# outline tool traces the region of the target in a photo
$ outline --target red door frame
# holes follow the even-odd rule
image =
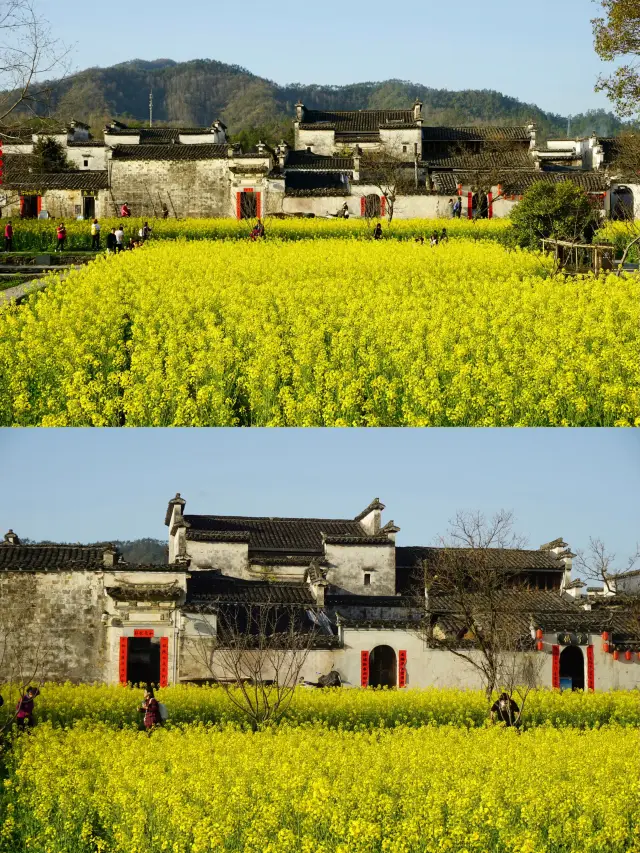
[[[361,651],[361,687],[367,687],[369,683],[369,651]]]
[[[123,684],[127,684],[127,668],[128,646],[128,637],[120,637],[119,648],[119,683]]]
[[[556,689],[560,688],[560,645],[552,645],[552,688]]]
[[[237,220],[241,220],[241,199],[243,193],[254,193],[254,188],[244,188],[244,189],[236,192],[236,216]],[[256,202],[256,217],[261,219],[262,210],[261,191],[255,192]]]
[[[472,192],[468,192],[467,196],[468,206],[468,219],[472,219],[473,217],[473,194]]]
[[[487,197],[488,207],[488,218],[491,219],[493,218],[493,194],[490,190]]]
[[[594,648],[592,644],[587,647],[587,686],[588,690],[595,691],[595,676],[594,653]]]
[[[169,641],[167,637],[162,637],[160,640],[160,687],[167,687],[169,683]]]
[[[407,650],[400,650],[398,653],[398,687],[403,689],[406,685],[407,677],[406,669],[407,655]]]

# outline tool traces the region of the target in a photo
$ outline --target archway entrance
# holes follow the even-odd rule
[[[160,685],[160,638],[144,638],[137,637],[128,639],[127,650],[127,678],[130,683],[144,685]]]
[[[379,218],[381,215],[381,200],[379,196],[375,194],[370,194],[365,197],[364,214],[366,218]]]
[[[397,670],[396,653],[391,647],[385,645],[374,648],[370,653],[369,666],[369,686],[376,687],[395,687],[397,684]]]
[[[566,646],[560,654],[560,685],[561,689],[584,690],[585,686],[584,673],[584,658],[582,650],[577,646]]]
[[[634,200],[633,193],[629,187],[623,186],[618,186],[611,194],[611,219],[621,221],[628,221],[634,219]]]

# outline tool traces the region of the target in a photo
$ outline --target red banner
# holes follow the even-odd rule
[[[386,208],[387,200],[385,196],[380,197],[380,205],[381,217],[385,217],[386,215]]]
[[[487,197],[488,207],[488,217],[489,219],[493,218],[493,193],[489,192]]]
[[[366,214],[366,199],[363,195],[360,199],[360,207],[361,215],[363,218]]]
[[[128,647],[128,637],[121,637],[119,645],[119,681],[122,685],[127,683],[127,669]]]
[[[552,688],[560,688],[560,645],[552,645]]]
[[[361,651],[361,687],[367,687],[369,683],[369,651]]]
[[[398,654],[398,687],[403,689],[406,685],[406,674],[407,650],[400,650]]]
[[[261,194],[260,192],[256,192],[256,216],[257,218],[261,218]]]
[[[154,638],[154,629],[134,629],[134,637],[147,638]]]
[[[236,216],[239,221],[241,218],[241,201],[242,193],[237,191],[236,196]]]
[[[468,192],[468,219],[472,219],[473,217],[473,194],[472,192]]]
[[[167,637],[162,637],[160,640],[160,687],[166,687],[169,683],[169,641]]]
[[[594,653],[594,648],[592,644],[587,647],[587,686],[589,690],[595,690],[595,676]]]

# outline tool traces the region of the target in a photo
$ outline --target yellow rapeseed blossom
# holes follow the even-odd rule
[[[549,259],[536,253],[510,251],[491,241],[452,240],[435,248],[412,242],[323,239],[288,243],[273,239],[262,243],[232,241],[158,243],[114,257],[102,258],[29,299],[28,304],[0,311],[0,409],[3,425],[85,426],[235,426],[450,426],[617,426],[640,425],[640,283],[631,277],[552,277]]]
[[[5,788],[0,828],[0,852],[28,850],[38,853],[161,853],[223,853],[442,853],[640,853],[640,821],[636,806],[640,793],[640,730],[613,726],[594,730],[538,728],[523,733],[499,727],[472,730],[449,726],[351,732],[314,726],[277,728],[254,733],[195,725],[155,731],[151,736],[130,728],[116,730],[100,723],[79,723],[67,731],[43,724],[30,735],[18,738],[9,770],[11,785]]]

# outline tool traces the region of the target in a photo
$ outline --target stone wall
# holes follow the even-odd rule
[[[103,604],[102,581],[96,573],[75,571],[62,573],[20,572],[5,573],[0,579],[0,605],[5,619],[7,611],[19,618],[20,627],[12,630],[12,636],[21,637],[25,648],[29,649],[32,666],[34,660],[40,660],[30,677],[35,679],[80,682],[103,680],[106,669],[105,627],[102,621]],[[4,659],[4,671],[0,671],[0,678],[10,677],[11,662]]]

